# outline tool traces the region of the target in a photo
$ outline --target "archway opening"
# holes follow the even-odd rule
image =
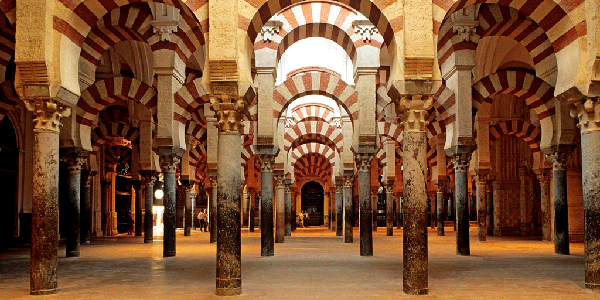
[[[5,116],[0,123],[0,189],[2,192],[2,197],[0,197],[0,249],[9,247],[15,243],[15,239],[18,235],[18,215],[17,194],[18,158],[19,152],[18,150],[15,130],[9,117]]]
[[[301,190],[301,211],[309,216],[308,220],[304,219],[304,226],[320,226],[324,224],[324,190],[321,184],[314,181],[310,181],[303,186]]]

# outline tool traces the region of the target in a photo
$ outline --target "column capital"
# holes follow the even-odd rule
[[[343,176],[343,185],[345,189],[347,187],[350,188],[353,186],[354,179],[354,176]]]
[[[341,195],[343,187],[343,183],[342,182],[338,183],[337,180],[335,185],[336,193],[340,193]]]
[[[33,113],[34,131],[50,131],[59,133],[62,126],[61,118],[70,116],[71,112],[71,108],[66,105],[61,103],[55,99],[51,98],[27,98],[23,100],[27,109]]]
[[[213,188],[217,188],[218,184],[217,180],[217,176],[209,176],[209,180],[211,184],[212,189]]]
[[[436,188],[436,193],[441,193],[445,192],[446,182],[445,180],[439,180],[435,183],[434,184]]]
[[[597,98],[588,97],[582,101],[578,101],[573,103],[570,108],[570,113],[572,117],[577,118],[579,122],[576,126],[580,128],[582,134],[591,131],[596,131],[600,130],[600,103]]]
[[[553,152],[546,154],[548,160],[552,162],[553,166],[553,170],[566,170],[566,165],[571,156],[571,152],[561,151],[555,151],[557,152]]]
[[[180,160],[181,160],[179,156],[174,154],[169,154],[171,155],[161,155],[160,157],[161,165],[161,169],[163,173],[175,173],[177,168],[177,166],[180,162]]]
[[[371,162],[373,158],[373,153],[355,153],[355,157],[356,165],[358,171],[369,171],[371,167]]]
[[[76,173],[81,172],[82,167],[86,162],[90,152],[79,148],[63,148],[63,154],[60,159],[62,161],[66,164],[68,169],[70,173]]]
[[[370,41],[371,41],[373,36],[379,33],[378,30],[370,21],[366,20],[357,20],[352,23],[354,31],[359,35],[362,37],[363,42]]]
[[[384,186],[385,188],[385,192],[388,194],[393,194],[394,190],[394,184],[392,181],[391,183],[387,182],[389,183]]]
[[[212,109],[216,112],[217,118],[217,124],[220,132],[239,132],[243,124],[242,119],[242,115],[246,108],[246,104],[243,97],[238,96],[238,86],[236,82],[211,82],[211,88],[210,101]]]
[[[469,162],[471,158],[471,153],[458,153],[460,154],[455,154],[451,155],[451,158],[455,172],[468,172]]]
[[[481,186],[485,186],[487,182],[488,178],[488,176],[489,175],[485,174],[478,173],[473,176],[473,179],[476,181],[476,185]]]
[[[541,173],[536,173],[536,176],[539,181],[540,181],[540,185],[544,186],[548,186],[550,184],[550,180],[551,178],[550,174],[543,172],[539,172]]]
[[[291,182],[287,182],[291,180],[285,180],[285,193],[291,193]]]
[[[451,24],[453,32],[457,33],[459,37],[459,42],[478,42],[479,37],[476,33],[476,29],[479,25],[479,21],[456,21]]]
[[[273,37],[278,34],[283,23],[280,21],[275,20],[275,21],[271,20],[271,21],[266,22],[261,29],[260,35],[262,36],[264,42],[271,42],[273,41]]]
[[[143,184],[147,187],[152,186],[154,186],[154,183],[156,179],[157,173],[156,171],[148,170],[142,170],[141,169],[140,174],[142,177]]]
[[[278,188],[284,187],[285,176],[283,175],[274,175],[273,178],[275,181],[275,186]]]
[[[274,171],[274,167],[275,159],[276,155],[264,154],[262,155],[258,155],[260,163],[261,172],[272,172]]]
[[[400,117],[401,121],[400,123],[404,131],[423,132],[427,130],[428,121],[427,120],[427,115],[429,110],[433,105],[433,95],[427,95],[416,94],[412,95],[401,95],[399,99],[396,102],[396,109]]]

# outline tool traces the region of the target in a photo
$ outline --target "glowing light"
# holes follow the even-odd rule
[[[155,198],[160,200],[161,199],[163,198],[164,194],[163,190],[161,189],[157,189],[154,194]]]

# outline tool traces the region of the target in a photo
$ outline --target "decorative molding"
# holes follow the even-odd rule
[[[548,160],[552,162],[553,164],[553,171],[560,170],[566,170],[566,165],[571,156],[571,152],[551,152],[553,153],[546,154]]]
[[[476,174],[472,176],[474,177],[472,178],[476,181],[476,185],[479,186],[486,186],[488,178],[489,177],[485,174]]]
[[[175,173],[177,168],[177,166],[180,162],[180,157],[176,155],[170,154],[172,155],[164,155],[160,156],[160,160],[162,164],[161,167],[163,173]]]
[[[261,29],[260,35],[262,35],[264,43],[265,42],[272,42],[274,36],[279,34],[280,29],[283,24],[281,21],[269,21],[265,23],[265,24]]]
[[[479,25],[479,21],[464,21],[460,22],[453,22],[452,27],[453,32],[457,33],[459,37],[459,42],[473,42],[477,43],[479,41],[479,37],[476,33],[476,29]]]
[[[394,185],[393,183],[389,183],[384,186],[386,194],[393,194],[394,190]]]
[[[274,175],[273,178],[275,182],[275,187],[279,188],[284,187],[285,177],[284,175]]]
[[[35,131],[42,131],[44,130],[59,133],[62,126],[61,118],[70,116],[71,112],[71,108],[51,98],[31,98],[23,100],[27,109],[33,113],[34,118],[33,122]]]
[[[370,170],[371,166],[371,162],[373,158],[374,155],[371,153],[356,153],[354,157],[355,157],[355,159],[357,171],[361,172],[365,172]]]
[[[535,175],[539,181],[541,186],[549,186],[551,177],[550,174],[544,173],[539,173]]]
[[[462,153],[458,154],[455,154],[451,155],[451,158],[455,172],[455,173],[460,172],[467,172],[469,167],[469,162],[471,158],[471,153]]]
[[[170,34],[178,31],[179,20],[180,16],[179,9],[162,3],[152,3],[150,6],[153,16],[153,20],[150,22],[153,27],[153,32],[160,34],[160,41],[170,41]]]
[[[238,88],[236,82],[213,82],[211,85],[211,89],[210,100],[212,108],[216,113],[217,117],[217,125],[220,132],[240,132],[243,125],[242,119],[242,115],[246,108],[246,104],[243,98],[238,96]]]
[[[64,152],[60,160],[66,164],[68,169],[70,173],[77,173],[81,172],[83,166],[86,162],[90,152],[82,149],[74,148],[69,148],[64,150]]]
[[[209,179],[210,183],[212,188],[217,188],[218,185],[217,180],[217,176],[210,176]]]
[[[406,80],[422,79],[420,80],[427,79],[432,79],[433,75],[433,69],[434,59],[427,57],[406,57],[405,60],[404,72]]]
[[[592,131],[596,131],[600,130],[600,107],[599,103],[598,98],[587,98],[581,102],[576,102],[571,105],[570,112],[571,116],[578,119],[579,121],[577,125],[580,129],[582,134],[586,132]]]
[[[396,103],[396,110],[401,117],[401,125],[404,131],[421,132],[425,132],[429,123],[427,120],[428,109],[429,111],[433,105],[433,95],[401,95],[400,99]]]
[[[275,159],[275,155],[258,155],[260,163],[261,172],[273,172],[274,168]]]
[[[374,35],[379,34],[378,30],[373,24],[366,20],[358,20],[353,22],[353,26],[355,33],[356,33],[362,37],[363,42],[370,41],[371,41]]]
[[[344,188],[352,188],[354,180],[354,176],[343,176],[343,184]]]

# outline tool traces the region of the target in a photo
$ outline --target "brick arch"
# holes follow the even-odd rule
[[[9,23],[9,24],[14,25],[16,22],[16,0],[0,0],[0,10],[5,16]]]
[[[93,129],[91,136],[91,143],[94,148],[98,147],[106,143],[109,137],[122,137],[134,143],[139,143],[139,133],[138,128],[131,126],[128,124],[117,122],[112,123],[108,123],[102,124]]]
[[[301,137],[318,136],[326,137],[338,149],[342,147],[343,135],[341,131],[337,126],[321,121],[304,121],[291,125],[288,129],[287,127],[284,136],[284,150],[287,151],[292,144]]]
[[[397,142],[400,142],[401,138],[402,128],[400,125],[395,122],[380,121],[379,123],[378,121],[378,131],[380,136],[384,137],[388,137]]]
[[[0,85],[0,122],[7,113],[12,110],[14,106],[15,106],[23,102],[19,98],[16,92],[12,81],[3,81]]]
[[[531,124],[531,123],[520,120],[516,121],[503,121],[496,124],[490,127],[489,134],[489,138],[490,142],[494,142],[498,140],[501,136],[506,135],[513,135],[522,138],[528,145],[532,153],[540,151],[541,135],[541,129]]]
[[[316,142],[311,142],[309,143],[302,144],[290,149],[290,165],[294,165],[299,158],[310,153],[316,153],[321,155],[327,158],[332,166],[336,165],[334,160],[336,153],[336,149],[330,145],[325,144]]]
[[[198,78],[182,86],[174,95],[175,109],[173,119],[185,125],[192,117],[197,112],[204,109],[203,105],[210,102],[209,96],[202,84],[202,78]],[[197,119],[206,121],[204,120],[204,116],[197,115]]]
[[[131,162],[132,153],[132,149],[126,146],[120,145],[116,145],[104,150],[105,151],[105,160],[110,164],[116,164],[120,162]]]
[[[320,180],[327,179],[331,179],[332,167],[328,159],[324,156],[320,154],[316,153],[309,153],[299,158],[293,166],[294,170],[295,178],[300,181],[304,178],[319,178]]]
[[[324,104],[320,103],[307,103],[302,105],[296,106],[292,111],[293,123],[297,123],[308,118],[313,118],[320,119],[328,123],[332,121],[334,116],[334,112],[332,108]]]
[[[6,75],[6,71],[11,58],[14,58],[15,52],[15,24],[13,23],[11,24],[9,19],[7,19],[5,15],[0,14],[0,83],[7,79]],[[6,4],[6,1],[0,1],[0,5]],[[3,11],[6,9],[0,6]]]
[[[352,120],[357,120],[359,107],[357,106],[358,96],[353,86],[347,84],[339,77],[327,73],[316,71],[306,72],[289,78],[275,88],[274,95],[273,116],[278,119],[288,105],[295,100],[307,95],[323,95],[331,98],[347,111]]]
[[[194,121],[188,121],[186,127],[186,135],[192,136],[193,137],[197,140],[201,140],[204,136],[204,141],[206,141],[206,132],[207,132],[206,128],[206,124],[202,124]]]
[[[206,143],[199,143],[191,149],[190,150],[189,154],[190,158],[189,164],[192,166],[197,168],[199,164],[203,162],[205,165],[206,163]]]

